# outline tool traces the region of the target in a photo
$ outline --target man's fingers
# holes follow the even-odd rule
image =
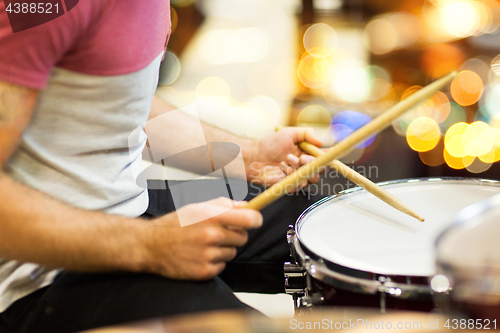
[[[288,175],[292,173],[297,169],[293,167],[288,165],[288,164],[283,161],[280,164],[282,170],[284,174],[284,175]]]
[[[237,251],[235,247],[216,247],[218,248],[213,248],[213,250],[212,257],[210,261],[213,263],[217,263],[230,261],[236,257]]]
[[[262,224],[263,218],[260,212],[252,209],[240,208],[234,208],[224,212],[218,216],[217,215],[214,219],[222,225],[227,226],[238,227],[246,229],[259,228]]]
[[[287,162],[289,166],[296,169],[300,167],[300,161],[299,157],[296,156],[292,154],[288,154],[286,158],[286,162]]]
[[[304,127],[295,127],[293,128],[296,138],[296,143],[303,142],[301,141],[306,141],[315,145],[320,148],[323,144],[323,143],[316,135],[313,129],[312,128]]]
[[[224,236],[218,243],[218,245],[223,246],[237,246],[237,247],[245,245],[248,239],[248,234],[246,230],[242,229],[236,229],[229,227],[226,228],[222,227]]]

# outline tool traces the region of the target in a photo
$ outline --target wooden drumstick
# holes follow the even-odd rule
[[[388,204],[394,208],[408,215],[417,219],[423,223],[424,219],[416,213],[399,199],[393,195],[377,185],[367,178],[358,173],[338,160],[333,160],[330,164],[331,167],[341,173],[345,177]],[[304,141],[304,142],[299,143],[299,148],[310,155],[317,157],[326,153],[314,145]]]
[[[333,160],[357,145],[369,137],[383,130],[403,114],[429,98],[435,93],[451,82],[453,78],[457,75],[457,72],[452,72],[417,91],[389,109],[335,145],[324,154],[318,157],[314,160],[298,169],[251,200],[243,207],[260,210],[297,187],[297,185],[317,174],[322,167],[326,166]]]

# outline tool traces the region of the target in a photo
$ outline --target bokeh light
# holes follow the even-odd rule
[[[366,26],[364,31],[368,46],[371,52],[375,54],[384,54],[392,51],[396,48],[398,40],[398,35],[395,27],[389,20],[381,18],[375,18],[369,22]]]
[[[469,70],[466,70],[459,73],[452,82],[450,88],[453,99],[459,104],[463,106],[468,106],[474,104],[478,101],[481,96],[483,92],[483,83],[481,79],[478,74]]]
[[[256,27],[247,27],[249,28],[227,29],[219,29],[209,31],[202,35],[198,45],[198,55],[205,63],[216,65],[234,63],[240,63],[255,62],[260,60],[266,56],[269,46],[269,40],[266,33],[262,30]]]
[[[462,107],[454,102],[450,102],[449,105],[450,109],[449,113],[447,117],[443,122],[439,124],[442,133],[446,133],[450,127],[456,123],[463,122],[467,120],[466,114]]]
[[[459,123],[457,123],[450,127],[446,133],[444,143],[445,141],[445,149],[449,155],[458,158],[462,158],[468,155],[464,147],[463,142],[463,135],[469,124],[462,122]]]
[[[362,113],[354,111],[342,111],[333,116],[330,123],[330,134],[335,141],[338,142],[348,136],[353,132],[364,125],[371,121],[370,117]],[[363,142],[355,148],[363,148],[367,147],[375,141],[376,134]]]
[[[409,47],[417,41],[420,33],[420,26],[417,17],[411,13],[403,12],[397,12],[378,16],[368,22],[364,29],[364,42],[373,54],[383,54],[402,48]]]
[[[169,85],[175,82],[178,78],[180,74],[181,70],[181,65],[179,60],[176,55],[171,52],[167,51],[163,60],[160,67],[159,80],[158,85]]]
[[[308,124],[306,123],[315,124],[329,124],[332,117],[328,111],[324,106],[313,104],[314,105],[309,105],[302,109],[299,114],[297,118],[297,123],[300,124]]]
[[[178,16],[177,12],[174,7],[170,6],[171,20],[171,33],[175,32],[176,29],[178,24]]]
[[[447,165],[452,168],[455,169],[463,169],[472,164],[474,160],[474,157],[467,155],[463,157],[457,157],[453,156],[449,153],[447,149],[444,149],[443,156],[444,154],[444,159]]]
[[[318,58],[313,56],[306,53],[302,59],[299,64],[298,71],[299,78],[304,85],[311,88],[319,88],[325,85],[330,81],[332,73],[332,66],[330,62],[327,58]]]
[[[410,147],[414,150],[418,152],[425,152],[433,149],[437,145],[439,141],[441,136],[440,129],[436,121],[428,117],[421,117],[416,119],[411,122],[407,129],[406,136],[407,141]]]
[[[206,78],[199,82],[196,89],[196,99],[202,99],[211,100],[214,98],[220,98],[229,101],[231,97],[230,89],[228,84],[221,78],[213,76]]]
[[[464,37],[472,34],[479,28],[480,17],[476,7],[469,1],[450,1],[441,8],[442,14],[443,24],[446,30],[451,34],[458,37]]]
[[[492,60],[490,65],[493,72],[494,73],[498,76],[500,76],[500,54],[496,56],[492,59]]]
[[[270,131],[274,131],[280,120],[281,116],[281,111],[279,106],[277,102],[273,99],[267,96],[256,96],[249,101],[247,105],[247,109],[253,111],[253,113],[257,114],[261,120],[260,125],[261,130],[265,132]]]
[[[340,67],[334,72],[331,84],[332,89],[338,97],[345,101],[357,103],[366,100],[371,92],[372,77],[371,72],[367,69],[368,68],[353,62]]]
[[[435,45],[427,46],[424,50],[422,58],[422,65],[424,70],[427,75],[433,78],[437,78],[459,69],[462,64],[465,60],[465,57],[463,53],[458,47],[448,44],[437,44]]]
[[[493,147],[495,135],[489,125],[481,121],[477,121],[467,126],[463,132],[462,142],[464,149],[467,153],[469,155],[476,157],[487,154]]]
[[[443,92],[439,91],[433,95],[433,96],[423,103],[417,107],[417,111],[418,115],[424,117],[428,117],[434,120],[438,124],[443,122],[449,115],[451,110],[451,106],[448,98]]]
[[[338,42],[337,34],[334,29],[330,26],[324,23],[319,23],[311,25],[304,34],[303,41],[304,47],[309,54],[315,57],[325,57],[331,55],[334,51],[337,46]]]
[[[436,146],[432,149],[428,151],[424,152],[419,152],[419,156],[422,162],[425,164],[429,166],[433,166],[433,167],[441,165],[445,162],[443,153],[444,149],[444,141],[443,137],[441,137],[438,142]]]
[[[488,163],[484,162],[478,158],[474,158],[474,159],[470,165],[466,166],[466,168],[469,172],[474,173],[479,173],[487,171],[492,165],[492,163]]]
[[[483,118],[485,121],[490,122],[495,119],[500,117],[500,83],[492,83],[485,88],[485,92],[480,101],[480,105],[483,105],[479,108],[478,112]]]

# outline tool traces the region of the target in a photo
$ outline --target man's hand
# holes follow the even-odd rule
[[[221,214],[190,226],[181,227],[175,212],[159,218],[152,222],[147,243],[149,244],[148,255],[151,266],[145,269],[170,278],[198,280],[209,279],[219,274],[225,267],[225,263],[236,256],[236,247],[244,245],[248,238],[247,229],[256,228],[262,226],[262,216],[258,211],[240,208],[233,208],[234,202],[226,198],[220,198],[210,201],[184,206],[179,210],[189,210],[188,214],[207,215],[214,215],[213,212],[221,211]]]
[[[254,143],[250,153],[245,157],[245,161],[248,181],[257,184],[267,186],[273,185],[300,167],[315,158],[302,152],[297,145],[299,142],[306,141],[320,147],[322,146],[322,142],[316,136],[312,128],[289,127],[280,130],[259,140]],[[315,174],[308,182],[315,183],[319,181],[319,176]],[[307,182],[299,185],[299,187],[307,186]]]

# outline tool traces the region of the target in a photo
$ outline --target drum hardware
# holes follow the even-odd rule
[[[406,279],[408,285],[404,286],[399,283],[393,282],[390,277],[380,276],[375,280],[364,280],[342,275],[328,270],[323,259],[313,260],[307,255],[304,254],[300,246],[297,246],[296,253],[303,256],[302,264],[295,262],[286,262],[284,266],[285,276],[285,292],[292,295],[294,302],[296,312],[301,313],[305,312],[300,308],[309,308],[326,304],[325,297],[319,292],[315,290],[312,278],[327,282],[334,287],[329,292],[328,297],[333,297],[335,293],[335,287],[350,290],[356,292],[368,293],[374,295],[379,294],[379,304],[381,313],[385,313],[387,309],[386,304],[386,297],[389,296],[394,298],[407,299],[418,297],[419,294],[428,300],[429,290],[428,286],[416,286],[410,284],[410,278]]]

